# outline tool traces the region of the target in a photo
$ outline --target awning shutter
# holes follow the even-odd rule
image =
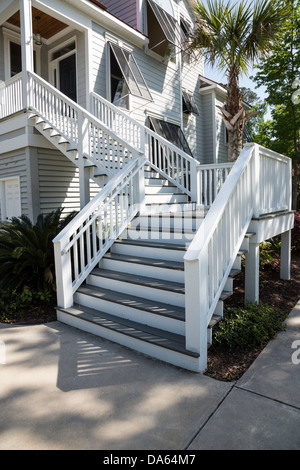
[[[153,129],[156,133],[170,142],[188,154],[193,156],[186,139],[181,129],[178,125],[162,120],[153,117],[149,117],[149,121]]]
[[[152,0],[148,0],[148,3],[152,10],[165,36],[167,41],[176,46],[181,48],[185,40],[184,34],[178,22],[168,13],[156,3]]]
[[[112,51],[117,61],[128,87],[129,91],[132,95],[137,96],[143,98],[148,101],[153,101],[150,92],[146,83],[138,66],[132,53],[129,52],[115,44],[109,43]]]
[[[199,111],[194,99],[192,95],[186,91],[183,90],[182,92],[183,104],[183,112],[186,113],[192,113],[196,115],[199,115]]]

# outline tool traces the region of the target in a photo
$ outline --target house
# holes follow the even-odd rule
[[[254,302],[259,300],[259,242],[273,236],[282,234],[282,277],[289,278],[290,260],[290,232],[294,220],[290,208],[291,165],[289,159],[254,144],[247,144],[235,165],[227,162],[226,131],[216,107],[224,104],[226,90],[204,76],[203,62],[184,50],[183,43],[194,23],[190,2],[186,0],[130,0],[125,2],[88,0],[3,0],[0,6],[0,132],[0,186],[1,220],[23,213],[35,220],[38,214],[63,207],[65,212],[79,211],[71,224],[54,240],[59,320],[136,349],[146,354],[197,372],[206,370],[207,345],[211,342],[211,328],[222,318],[223,302],[232,290],[233,276],[240,269],[242,253],[246,256],[246,298]]]

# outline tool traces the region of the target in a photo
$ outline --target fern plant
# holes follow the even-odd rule
[[[55,289],[54,251],[52,240],[75,215],[75,212],[62,219],[62,209],[58,209],[48,214],[40,214],[35,224],[26,216],[14,217],[8,222],[4,222],[0,224],[0,288],[9,288],[21,290],[26,286],[34,289],[41,290],[48,289],[52,291]]]

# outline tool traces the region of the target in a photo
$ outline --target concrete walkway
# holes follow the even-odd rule
[[[282,449],[287,450],[300,448],[300,301],[290,314],[285,331],[279,333],[276,339],[271,341],[251,367],[238,382],[230,383],[220,382],[208,377],[190,373],[148,358],[117,345],[56,322],[45,325],[20,327],[0,325],[0,450],[56,450],[64,449],[127,450],[186,450],[191,451],[209,449]]]

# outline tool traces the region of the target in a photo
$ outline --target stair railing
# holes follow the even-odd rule
[[[93,164],[111,176],[121,169],[126,163],[139,154],[138,149],[126,141],[113,130],[108,127],[102,122],[50,84],[34,73],[28,73],[29,91],[29,102],[30,108],[36,112],[56,131],[74,147],[78,150],[78,156]]]
[[[252,218],[276,210],[289,210],[291,202],[291,163],[290,159],[255,144],[247,144],[238,158],[203,222],[194,237],[184,257],[185,269],[186,325],[186,348],[200,354],[201,370],[205,371],[207,362],[207,329],[249,225]]]
[[[90,273],[140,210],[143,203],[143,167],[146,161],[144,157],[132,159],[115,177],[113,177],[108,183],[80,212],[58,235],[53,241],[54,245],[58,306],[67,308],[73,305],[73,294]]]
[[[211,207],[218,193],[225,182],[233,166],[233,161],[228,163],[209,164],[201,165],[197,166],[197,187],[198,191],[197,204],[202,207],[207,208]]]

